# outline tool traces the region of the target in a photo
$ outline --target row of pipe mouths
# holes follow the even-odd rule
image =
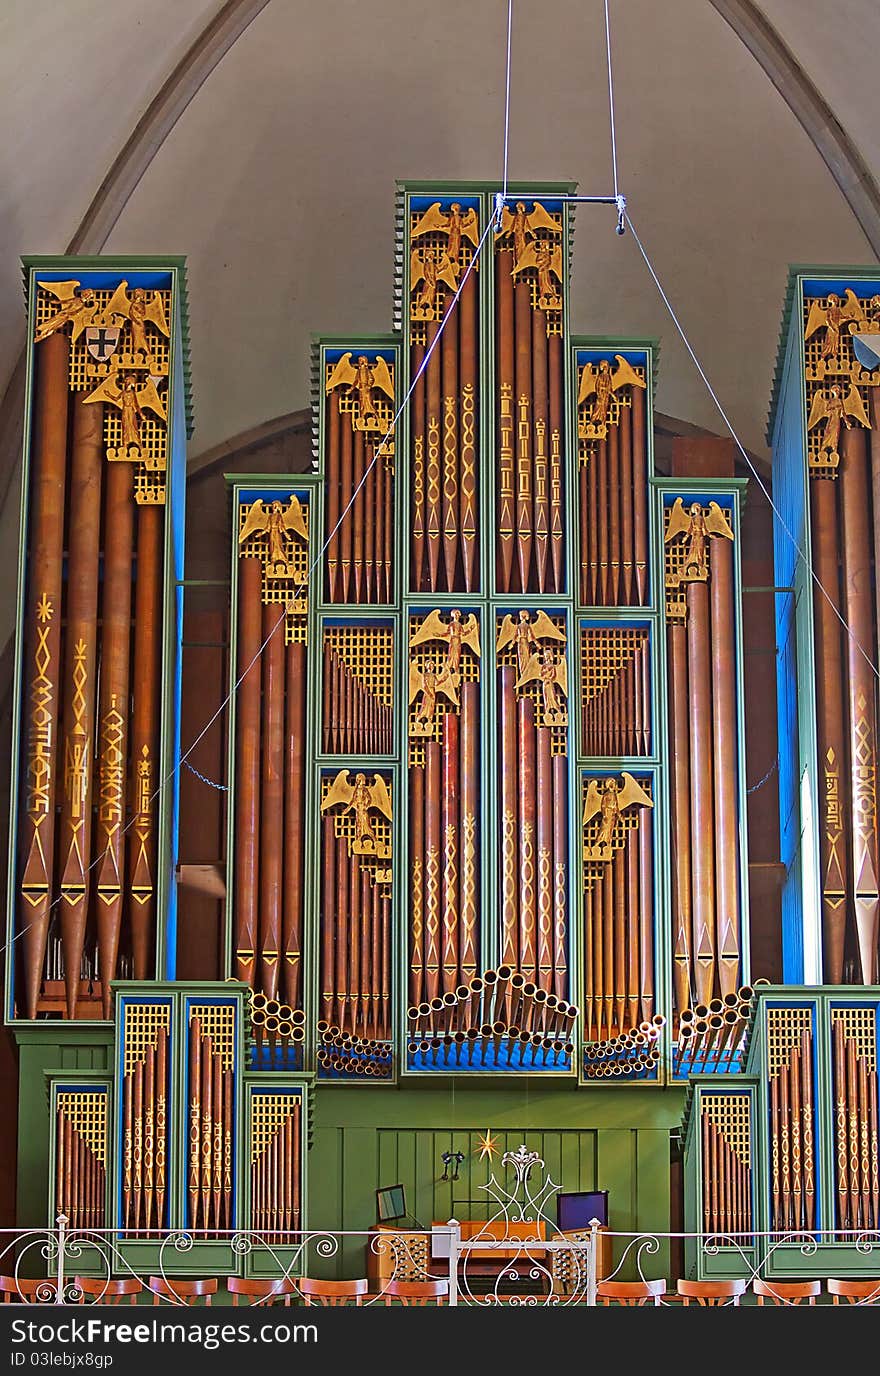
[[[579,1012],[575,1006],[541,988],[508,965],[501,965],[497,970],[491,969],[450,991],[407,1009],[410,1038],[432,1039],[449,1037],[461,1032],[469,1037],[476,1030],[483,1036],[487,1027],[492,1035],[500,1023],[508,1036],[511,1029],[518,1033],[538,1034],[542,1037],[568,1042]]]
[[[673,1047],[673,1073],[679,1073],[686,1064],[688,1074],[711,1073],[739,1068],[743,1039],[751,1013],[755,989],[750,985],[743,985],[737,992],[683,1009],[679,1016],[678,1038]],[[765,980],[756,980],[756,985],[769,982]]]
[[[438,1068],[473,1067],[548,1069],[569,1069],[573,1043],[563,1037],[553,1037],[499,1021],[440,1035],[432,1035],[419,1038],[410,1037],[407,1046],[409,1056],[418,1058],[426,1065]]]
[[[341,1029],[325,1020],[320,1020],[317,1024],[319,1043],[317,1054],[317,1064],[325,1073],[372,1078],[389,1078],[392,1072],[392,1046],[390,1042],[360,1037]]]
[[[587,1042],[584,1047],[584,1074],[588,1079],[603,1078],[641,1077],[649,1074],[660,1059],[659,1035],[667,1020],[664,1014],[655,1014],[651,1020],[641,1022],[636,1029],[607,1040]]]
[[[251,995],[250,1006],[250,1016],[256,1049],[257,1064],[267,1060],[270,1066],[280,1054],[282,1065],[287,1061],[290,1045],[299,1046],[305,1041],[305,1013],[258,992]]]

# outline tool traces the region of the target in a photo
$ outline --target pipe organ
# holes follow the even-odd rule
[[[183,573],[180,537],[187,370],[183,268],[179,262],[29,265],[30,352],[9,908],[18,957],[7,988],[7,1017],[39,1042],[51,1040],[51,1201],[81,1223],[116,1229],[125,1256],[150,1262],[165,1231],[185,1227],[195,1239],[191,1261],[267,1274],[309,1221],[307,1166],[312,1094],[337,1107],[359,1085],[364,1120],[468,1078],[503,1096],[524,1075],[539,1122],[561,1080],[583,1091],[628,1087],[643,1122],[655,1088],[712,1075],[699,1132],[700,1159],[720,1183],[703,1217],[750,1237],[755,1230],[756,1088],[734,1088],[754,1003],[749,960],[742,667],[740,479],[695,481],[657,471],[652,430],[657,351],[651,341],[574,336],[568,314],[574,212],[570,185],[516,186],[497,215],[493,185],[399,187],[394,334],[316,339],[313,352],[314,465],[309,473],[229,476],[228,700],[220,727],[226,750],[225,872],[218,979],[177,979],[176,774],[191,742],[179,740]],[[787,1150],[790,1184],[778,1191],[778,1219],[810,1226],[805,1118],[823,1093],[801,1026],[785,1028],[772,1053],[779,1161]],[[841,420],[841,454],[857,476],[840,517],[855,552],[840,564],[840,597],[873,635],[864,577],[871,555],[868,450]],[[873,697],[842,642],[836,755],[870,750]],[[861,803],[841,804],[840,875],[850,874],[856,812],[864,835],[853,916],[870,917],[869,752],[860,765]],[[835,1084],[873,1132],[870,1048],[844,1018]],[[875,1215],[872,1176],[854,1175],[848,1118],[839,1211],[852,1227]],[[70,1020],[94,1023],[95,1060],[70,1073],[61,1051]],[[241,1227],[258,1237],[246,1254],[231,1245]],[[797,1195],[791,1176],[792,1143],[800,1154]],[[834,490],[828,450],[821,481]]]
[[[783,591],[777,614],[781,811],[783,838],[786,978],[873,985],[877,982],[880,927],[880,859],[877,823],[877,726],[878,602],[875,585],[880,534],[880,482],[878,309],[877,272],[791,269],[768,438],[774,450],[774,484],[780,495],[774,538],[777,583]]]

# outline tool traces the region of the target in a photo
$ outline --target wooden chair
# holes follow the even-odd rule
[[[355,1306],[360,1306],[364,1295],[369,1291],[367,1278],[346,1280],[329,1280],[306,1278],[300,1278],[297,1282],[297,1287],[306,1305],[341,1306],[353,1300]]]
[[[399,1281],[391,1280],[385,1283],[382,1292],[386,1306],[390,1306],[395,1299],[404,1306],[425,1306],[432,1301],[439,1305],[448,1294],[449,1285],[446,1280],[412,1281]]]
[[[677,1292],[684,1306],[688,1306],[692,1301],[701,1306],[710,1307],[728,1304],[739,1306],[740,1298],[746,1291],[746,1280],[740,1279],[701,1281],[679,1279],[677,1283]]]
[[[880,1279],[841,1279],[829,1278],[826,1282],[827,1291],[832,1297],[832,1304],[837,1305],[842,1301],[848,1303],[854,1303],[865,1302],[869,1304],[880,1301]]]
[[[216,1277],[201,1279],[174,1278],[170,1280],[150,1275],[147,1288],[152,1292],[154,1305],[158,1305],[163,1298],[180,1305],[196,1305],[203,1296],[205,1305],[210,1307],[213,1295],[217,1293],[218,1282]]]
[[[290,1306],[290,1298],[297,1293],[295,1281],[286,1277],[260,1279],[229,1276],[226,1281],[227,1292],[232,1296],[232,1305],[237,1308],[241,1297],[245,1297],[248,1305],[270,1306],[277,1301],[282,1301],[286,1308]]]
[[[55,1303],[56,1287],[56,1280],[47,1278],[41,1279],[30,1279],[0,1275],[0,1295],[3,1303],[27,1303],[38,1304]]]
[[[814,1306],[816,1297],[821,1294],[821,1280],[805,1281],[768,1281],[755,1278],[752,1284],[753,1293],[757,1296],[757,1305],[762,1306],[767,1302],[777,1305],[796,1305],[804,1302],[810,1306]]]
[[[127,1297],[129,1305],[137,1305],[137,1295],[143,1290],[142,1282],[136,1277],[127,1277],[112,1279],[76,1276],[74,1280],[75,1287],[81,1294],[81,1303],[121,1305]]]
[[[597,1286],[597,1300],[607,1307],[612,1303],[629,1307],[638,1307],[650,1304],[658,1307],[661,1303],[661,1298],[666,1292],[666,1281],[662,1279],[630,1281],[600,1281]]]

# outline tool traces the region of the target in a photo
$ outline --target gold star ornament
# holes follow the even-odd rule
[[[490,1162],[494,1156],[500,1154],[500,1146],[497,1138],[491,1134],[491,1130],[487,1130],[485,1134],[479,1139],[479,1155],[481,1159],[489,1158]]]

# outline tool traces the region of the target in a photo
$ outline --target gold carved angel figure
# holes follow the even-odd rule
[[[452,202],[447,212],[442,211],[441,204],[438,200],[426,210],[413,229],[411,236],[412,241],[430,233],[438,233],[446,236],[446,252],[441,261],[445,281],[449,282],[450,276],[453,289],[457,288],[458,278],[461,269],[461,248],[463,239],[467,238],[476,247],[479,242],[478,225],[476,211],[472,206],[464,212],[459,202]],[[411,288],[417,284],[414,273],[411,277]],[[432,290],[436,290],[436,265]],[[433,305],[433,295],[429,304]],[[423,266],[427,267],[427,258]]]
[[[562,281],[562,250],[560,244],[552,244],[545,240],[534,240],[526,245],[521,255],[516,261],[512,270],[513,278],[529,267],[536,269],[538,288],[538,308],[548,310],[560,309],[561,300],[556,282]]]
[[[411,318],[415,320],[424,320],[433,319],[436,312],[436,298],[438,285],[441,281],[451,288],[453,292],[457,289],[457,275],[446,254],[438,264],[430,252],[423,254],[416,248],[411,254],[410,273],[410,290],[415,293],[419,289],[412,302],[411,311]]]
[[[377,389],[394,402],[394,386],[387,360],[378,354],[372,364],[366,355],[359,355],[356,365],[352,363],[352,352],[342,354],[325,386],[327,394],[339,386],[346,386],[357,401],[357,420],[353,422],[354,428],[363,430],[380,428],[380,421],[373,394]]]
[[[600,438],[604,434],[609,420],[612,395],[625,385],[646,388],[646,383],[635,371],[623,356],[615,354],[616,366],[613,373],[608,359],[601,359],[596,367],[588,363],[582,370],[577,403],[578,409],[592,397],[593,401],[588,413],[588,423]]]
[[[544,229],[561,238],[561,227],[540,202],[534,202],[532,210],[528,212],[524,201],[517,201],[514,211],[502,208],[501,227],[496,233],[496,239],[512,236],[514,265],[512,271],[512,276],[523,267],[537,264],[528,264],[522,261],[529,247],[529,240],[535,239],[537,229]],[[561,281],[561,270],[559,276]]]
[[[143,459],[142,423],[145,411],[150,410],[163,422],[167,419],[164,405],[152,376],[142,379],[136,373],[127,372],[119,379],[118,374],[110,374],[89,397],[84,398],[83,404],[106,402],[120,410],[121,444],[117,451],[108,450],[109,457]]]
[[[444,695],[457,711],[460,705],[458,692],[459,680],[451,672],[447,664],[438,668],[436,663],[428,661],[421,667],[411,661],[409,675],[409,701],[411,706],[421,692],[421,698],[412,719],[410,734],[414,736],[428,736],[433,735],[438,695]]]
[[[294,571],[290,561],[289,542],[292,536],[298,536],[305,541],[308,535],[302,507],[296,495],[292,493],[286,508],[281,500],[275,499],[268,503],[258,498],[251,505],[239,534],[239,548],[256,533],[267,535],[267,563],[270,574],[290,576]]]
[[[356,774],[354,784],[350,783],[348,771],[343,768],[335,777],[321,805],[321,814],[326,813],[330,808],[342,804],[342,814],[351,811],[354,815],[354,840],[350,853],[388,858],[391,849],[378,841],[375,833],[372,812],[378,812],[390,822],[392,818],[391,802],[386,782],[380,774],[374,774],[372,783],[368,785],[366,775],[360,771]]]
[[[621,786],[613,776],[606,777],[601,783],[595,779],[589,780],[582,821],[584,828],[598,815],[600,820],[598,833],[591,847],[585,844],[584,857],[589,860],[608,861],[612,858],[614,833],[621,814],[631,806],[654,807],[651,798],[631,774],[624,771],[621,776],[623,782]]]
[[[664,539],[665,545],[683,536],[687,542],[682,574],[685,579],[705,581],[708,577],[708,544],[710,536],[723,537],[733,542],[734,536],[725,516],[717,502],[710,501],[706,510],[698,502],[692,502],[686,513],[682,498],[678,496],[673,505]]]
[[[528,610],[520,610],[516,620],[509,614],[503,618],[498,634],[496,649],[498,656],[513,641],[516,645],[518,677],[523,678],[535,653],[541,649],[539,642],[544,640],[565,643],[565,635],[543,611],[536,611],[534,622]]]
[[[480,658],[479,625],[475,614],[471,613],[463,620],[461,610],[455,608],[450,611],[450,621],[444,622],[440,611],[436,610],[430,613],[417,629],[410,642],[411,649],[428,642],[437,641],[445,642],[447,646],[445,666],[454,679],[456,690],[460,679],[462,652],[462,647],[466,646],[476,657]]]
[[[810,338],[820,329],[824,329],[825,333],[823,338],[820,357],[823,362],[834,361],[838,356],[843,328],[848,322],[866,323],[862,305],[851,288],[846,288],[843,303],[837,294],[829,293],[824,307],[817,299],[811,303],[805,334],[805,340]]]
[[[855,385],[851,384],[846,396],[840,385],[834,384],[825,392],[818,390],[814,393],[808,423],[808,431],[824,420],[824,425],[820,445],[823,456],[832,464],[836,465],[839,460],[839,446],[841,425],[851,430],[853,419],[866,429],[871,429],[871,423],[864,406],[863,400]]]
[[[129,293],[127,280],[123,280],[116,288],[102,315],[102,321],[107,325],[128,321],[130,354],[146,366],[153,366],[153,353],[147,332],[147,324],[151,324],[167,338],[170,332],[166,318],[161,293],[157,291],[149,293],[142,287],[136,287]]]
[[[35,342],[40,342],[72,322],[73,327],[71,338],[74,343],[84,329],[92,323],[99,307],[94,290],[87,287],[81,287],[79,281],[48,282],[43,280],[38,285],[57,299],[60,304],[55,314],[49,317],[36,327]]]
[[[549,646],[545,646],[537,653],[532,655],[524,673],[518,679],[515,685],[517,692],[529,682],[535,680],[540,682],[542,694],[544,725],[567,725],[567,668],[564,653],[557,659],[554,650]]]

